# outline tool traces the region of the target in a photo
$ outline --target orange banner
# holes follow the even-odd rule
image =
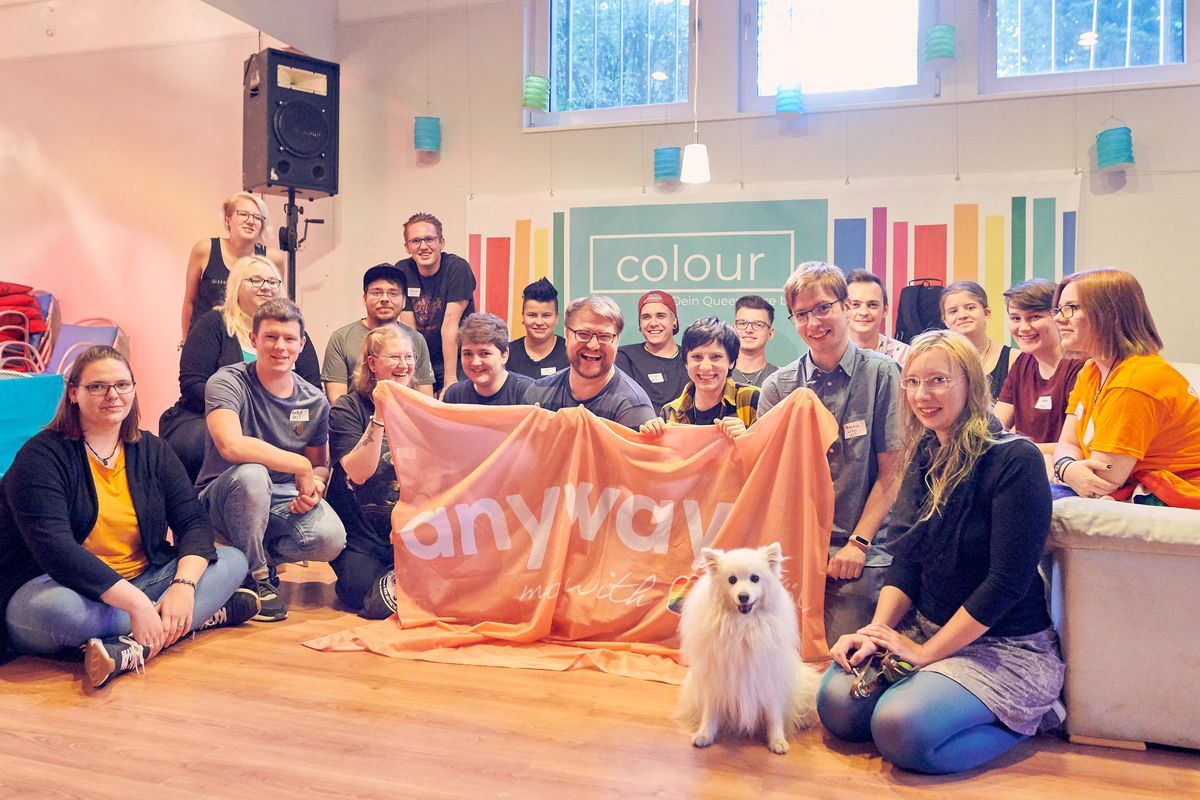
[[[393,511],[398,617],[305,643],[319,650],[365,650],[403,658],[561,670],[589,666],[620,674],[676,682],[683,677],[677,658],[677,613],[668,608],[669,595],[685,584],[703,545],[727,549],[780,542],[787,557],[784,579],[797,601],[805,659],[827,657],[823,619],[824,574],[833,512],[833,487],[824,453],[836,438],[836,422],[811,391],[799,390],[735,441],[710,426],[673,426],[654,440],[577,408],[554,412],[528,406],[486,407],[442,404],[414,391],[384,382],[376,391],[377,412],[384,417],[402,498]]]

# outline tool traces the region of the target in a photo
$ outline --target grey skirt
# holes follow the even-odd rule
[[[1037,732],[1041,720],[1059,698],[1064,682],[1065,666],[1059,654],[1058,637],[1051,627],[1033,634],[1010,637],[983,635],[953,655],[924,667],[922,671],[940,674],[957,682],[979,699],[1004,725],[1021,734],[1032,735]],[[906,617],[902,633],[923,644],[941,628],[920,614]]]

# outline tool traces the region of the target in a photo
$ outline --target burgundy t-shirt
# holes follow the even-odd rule
[[[1067,402],[1078,373],[1084,364],[1085,360],[1065,358],[1061,360],[1054,374],[1048,380],[1041,377],[1037,360],[1030,353],[1021,353],[1013,364],[997,399],[1014,407],[1012,430],[1028,437],[1034,442],[1041,443],[1058,441],[1067,411]]]

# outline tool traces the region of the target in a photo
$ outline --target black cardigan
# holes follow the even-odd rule
[[[98,516],[97,494],[82,440],[69,440],[56,431],[42,430],[22,447],[0,484],[0,661],[9,647],[5,613],[10,599],[24,583],[42,574],[94,601],[122,579],[115,571],[82,546]],[[139,442],[125,444],[126,473],[145,553],[152,567],[159,567],[177,556],[198,555],[212,562],[216,559],[212,528],[180,460],[163,440],[143,430]],[[166,539],[168,524],[174,533],[174,547]]]
[[[221,311],[212,310],[200,317],[190,329],[180,356],[179,380],[181,395],[177,405],[202,417],[205,412],[204,396],[206,382],[220,367],[245,361],[237,337],[228,334]],[[319,363],[311,340],[307,338],[295,366],[295,373],[319,389],[321,385]]]

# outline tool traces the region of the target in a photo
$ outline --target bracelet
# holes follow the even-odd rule
[[[170,583],[170,585],[177,585],[175,584],[190,586],[193,590],[197,590],[197,584],[193,581],[188,579],[182,578],[174,578]]]
[[[854,545],[864,553],[869,552],[871,545],[871,541],[860,535],[854,534],[849,537],[849,543]]]
[[[385,427],[384,423],[376,420],[372,415],[369,419],[370,424],[380,427]]]
[[[1063,484],[1064,480],[1063,475],[1067,466],[1071,463],[1075,463],[1076,459],[1070,456],[1063,456],[1056,461],[1054,465],[1053,472],[1056,481]]]

